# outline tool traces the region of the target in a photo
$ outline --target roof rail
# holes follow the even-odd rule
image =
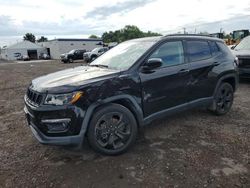
[[[213,37],[211,35],[205,34],[170,34],[168,35],[164,35],[167,36],[200,36]]]

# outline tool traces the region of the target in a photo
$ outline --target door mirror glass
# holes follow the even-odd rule
[[[163,62],[161,58],[150,58],[150,60],[149,58],[147,62],[143,67],[143,69],[146,70],[151,70],[157,68],[161,66]]]

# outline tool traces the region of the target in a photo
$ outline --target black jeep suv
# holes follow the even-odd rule
[[[234,57],[222,40],[209,37],[188,35],[170,35],[172,36],[145,38],[132,40],[120,44],[98,58],[87,66],[81,66],[50,74],[34,79],[28,88],[25,98],[25,111],[30,128],[38,141],[44,144],[65,145],[81,145],[86,136],[92,148],[101,153],[112,155],[119,154],[125,151],[135,142],[138,128],[149,123],[153,120],[184,110],[200,106],[206,107],[218,115],[226,114],[231,108],[238,82],[237,64]]]
[[[71,50],[70,52],[63,54],[61,54],[61,61],[64,63],[72,63],[77,60],[83,60],[83,54],[87,51],[85,50]]]

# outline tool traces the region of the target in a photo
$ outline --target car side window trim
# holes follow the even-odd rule
[[[211,53],[213,57],[216,57],[222,54],[222,52],[219,46],[216,41],[208,41],[210,48]],[[213,42],[216,46],[218,50],[216,53],[213,53],[213,51],[212,47],[213,49],[212,44]]]
[[[186,58],[186,54],[183,40],[179,39],[181,40],[170,40],[161,42],[153,51],[152,49],[152,53],[151,51],[149,55],[148,53],[148,55],[145,59],[145,61],[144,66],[149,58],[150,60],[151,55],[162,46],[167,43],[174,42],[181,42],[183,55],[183,62],[179,64],[167,65],[156,68],[156,70],[159,69],[166,69],[164,68],[179,66],[187,63]]]
[[[197,62],[211,59],[214,57],[212,54],[211,48],[209,44],[209,41],[207,40],[193,39],[188,39],[184,41],[186,50],[186,56],[188,60],[189,63]],[[190,41],[194,41],[203,42],[207,42],[209,49],[210,53],[210,57],[197,60],[191,60],[188,52],[188,44],[186,44]]]

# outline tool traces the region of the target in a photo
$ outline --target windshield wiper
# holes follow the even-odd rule
[[[106,65],[98,64],[89,64],[89,66],[101,67],[102,68],[110,68]]]

